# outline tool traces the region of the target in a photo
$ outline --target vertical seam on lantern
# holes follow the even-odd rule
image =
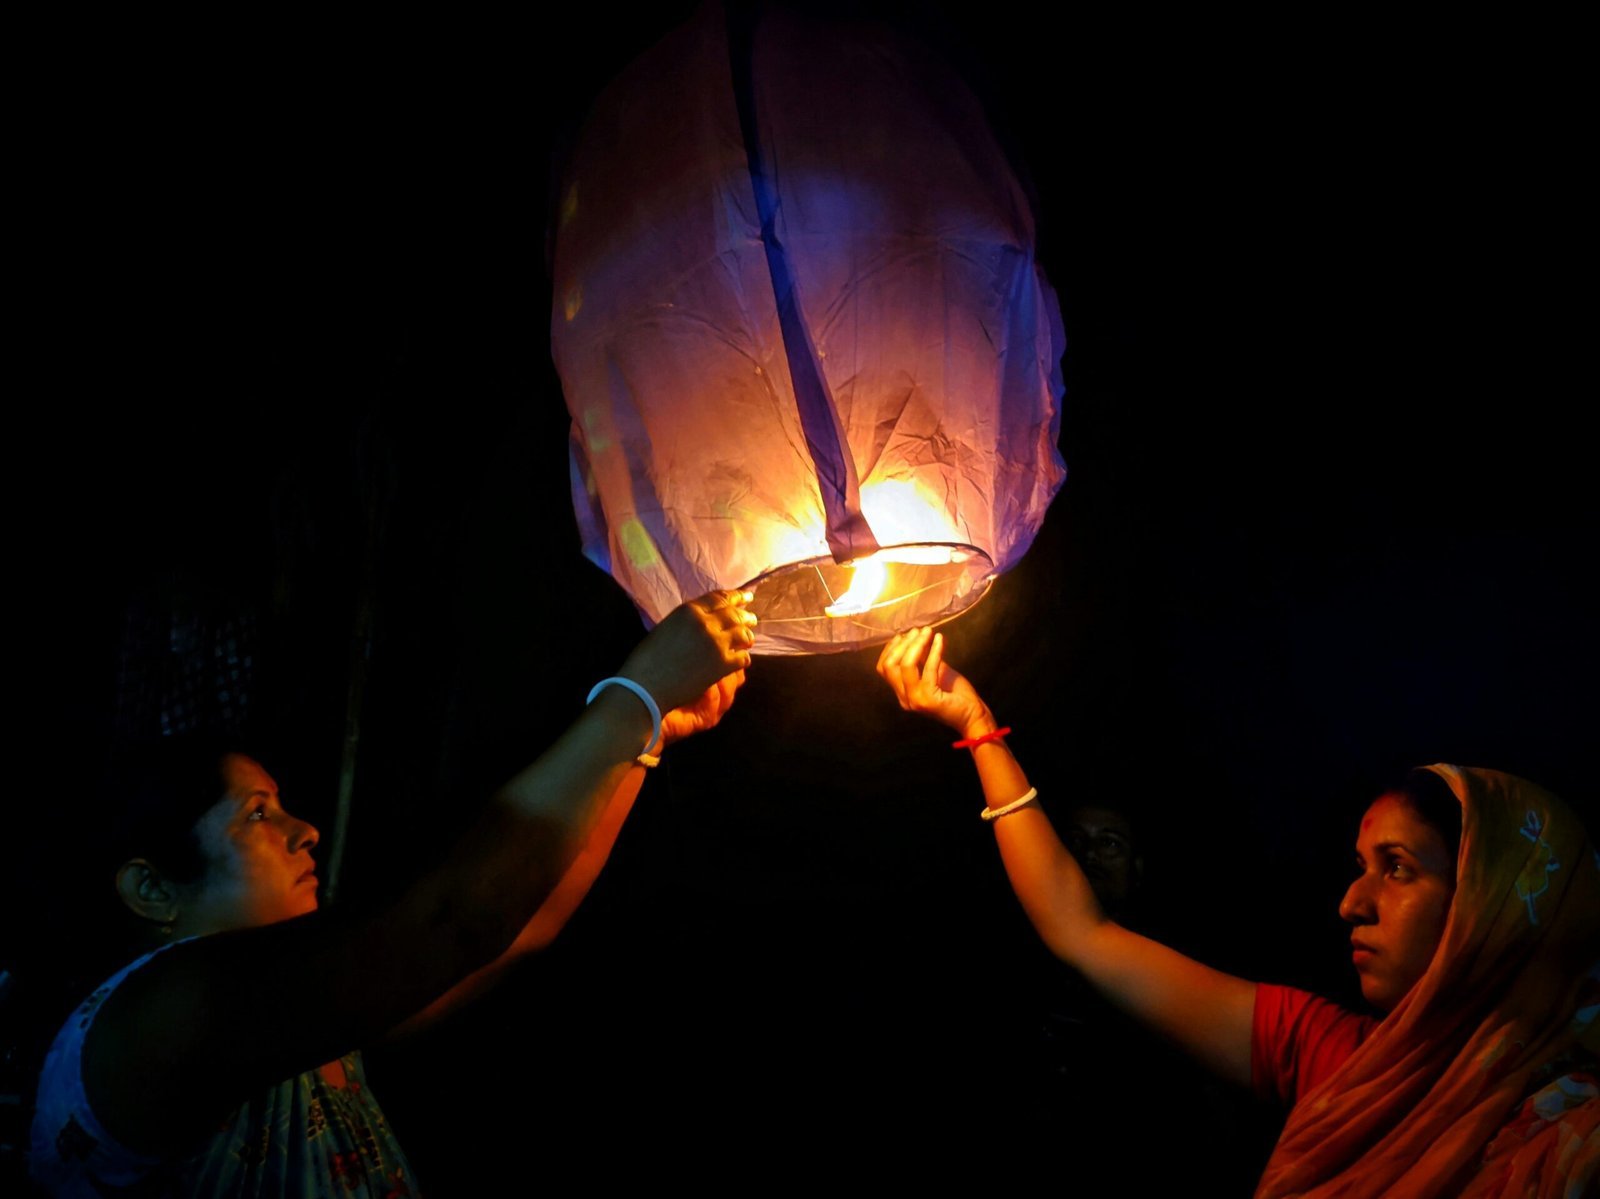
[[[847,441],[839,427],[830,392],[806,333],[797,288],[786,251],[776,238],[775,223],[779,206],[759,137],[754,90],[755,14],[750,10],[732,4],[725,8],[730,70],[736,107],[779,324],[795,402],[824,507],[827,541],[835,560],[842,562],[873,553],[880,548],[861,510],[859,483]]]

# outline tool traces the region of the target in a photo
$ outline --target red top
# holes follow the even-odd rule
[[[1253,1088],[1258,1097],[1275,1100],[1290,1108],[1325,1079],[1353,1053],[1377,1023],[1377,1018],[1356,1014],[1312,993],[1284,986],[1258,984],[1252,1026],[1251,1063]]]

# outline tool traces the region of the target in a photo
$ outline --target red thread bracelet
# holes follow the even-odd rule
[[[974,738],[959,740],[951,744],[953,749],[970,749],[985,743],[1001,739],[1013,730],[1009,727],[1000,727],[993,731]]]

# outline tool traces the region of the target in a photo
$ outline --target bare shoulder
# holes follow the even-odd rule
[[[313,1004],[280,1003],[282,994],[293,991],[295,949],[311,949],[323,937],[310,919],[266,928],[204,937],[166,949],[129,974],[103,1001],[83,1042],[82,1071],[88,1103],[107,1132],[131,1151],[160,1154],[183,1144],[239,1103],[249,1093],[337,1055],[323,1050],[332,1041]]]

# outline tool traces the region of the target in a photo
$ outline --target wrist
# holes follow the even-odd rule
[[[1000,726],[986,705],[976,713],[956,726],[963,740],[974,740],[996,732]]]
[[[587,706],[606,716],[608,720],[623,728],[637,731],[638,743],[645,744],[646,748],[662,739],[661,719],[656,704],[627,679],[614,676],[596,685],[587,698]]]

